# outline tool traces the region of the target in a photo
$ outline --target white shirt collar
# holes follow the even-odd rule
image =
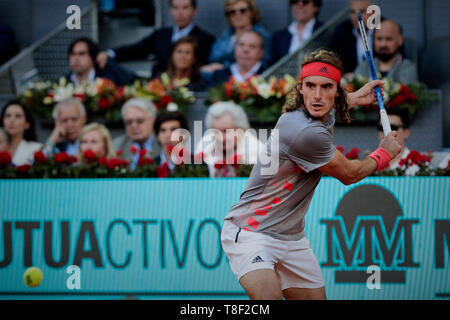
[[[178,26],[176,25],[173,26],[173,29],[171,41],[174,42],[183,37],[187,36],[191,32],[195,25],[192,22],[190,25],[180,30]]]
[[[257,74],[257,72],[263,63],[259,62],[255,64],[246,74],[242,75],[239,70],[239,67],[237,63],[233,63],[230,67],[230,72],[231,70],[232,75],[237,82],[243,82],[247,80],[253,76]]]
[[[288,31],[291,33],[292,37],[289,49],[289,53],[291,53],[299,49],[303,44],[303,43],[311,37],[313,33],[314,26],[316,22],[316,18],[314,18],[308,22],[305,26],[301,34],[299,34],[298,29],[298,22],[299,21],[295,20],[288,26]]]
[[[96,76],[96,73],[95,68],[92,68],[89,73],[87,80],[90,83],[94,81]],[[78,80],[74,72],[72,72],[70,76],[70,80],[76,85],[80,85],[81,84]]]

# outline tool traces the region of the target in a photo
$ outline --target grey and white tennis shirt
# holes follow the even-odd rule
[[[314,191],[320,180],[322,174],[317,168],[327,164],[335,157],[336,149],[333,143],[334,110],[332,109],[325,123],[308,115],[305,110],[301,109],[291,112],[284,113],[279,119],[275,127],[279,133],[279,167],[277,173],[270,175],[261,175],[262,164],[260,160],[255,164],[245,189],[240,198],[239,202],[233,206],[225,218],[244,230],[263,233],[277,239],[289,241],[299,240],[304,237],[304,218],[312,198]],[[267,158],[271,154],[268,146],[265,151]],[[271,136],[266,143],[269,147],[273,137]]]

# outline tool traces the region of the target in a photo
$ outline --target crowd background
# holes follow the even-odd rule
[[[54,80],[62,76],[74,84],[93,80],[97,77],[105,77],[119,85],[129,84],[138,79],[158,79],[166,71],[174,88],[185,86],[200,96],[208,89],[227,81],[231,75],[240,83],[274,69],[282,58],[295,52],[322,26],[335,18],[337,12],[347,11],[345,20],[333,27],[331,41],[323,45],[339,53],[343,58],[347,80],[352,81],[356,70],[366,76],[365,66],[351,22],[356,7],[362,8],[374,3],[380,7],[385,26],[378,35],[379,47],[377,52],[377,33],[368,32],[373,43],[379,69],[384,76],[391,76],[405,84],[415,81],[422,81],[432,88],[443,90],[441,117],[433,120],[443,124],[442,150],[424,150],[439,153],[435,166],[445,170],[448,161],[445,148],[450,146],[450,109],[448,83],[450,79],[443,57],[447,51],[438,50],[450,42],[450,25],[445,16],[445,8],[450,9],[448,1],[376,1],[358,0],[316,1],[224,0],[192,2],[188,0],[158,1],[84,0],[77,3],[83,9],[93,4],[97,6],[96,17],[97,39],[88,36],[77,42],[73,36],[65,48],[66,58],[61,75],[40,69],[39,77]],[[89,121],[81,108],[74,107],[75,101],[64,101],[65,106],[52,113],[54,122],[49,126],[34,126],[21,102],[11,101],[4,104],[1,124],[12,161],[16,166],[33,164],[37,159],[32,155],[40,149],[47,158],[65,152],[78,159],[63,161],[83,163],[83,152],[94,148],[80,147],[95,144],[95,137],[89,142],[80,140],[87,135],[83,128]],[[159,168],[164,177],[175,169],[172,162],[167,160],[168,142],[158,135],[162,124],[158,122],[154,104],[133,100],[134,104],[121,107],[122,126],[103,128],[94,125],[91,131],[97,131],[98,140],[103,140],[103,151],[96,154],[97,160],[111,154],[111,146],[130,162],[130,171],[136,171],[140,164],[151,165],[154,173]],[[31,10],[10,15],[12,1],[2,0],[0,4],[5,10],[0,17],[5,26],[1,46],[6,48],[4,62],[20,53],[19,49],[33,44],[67,18],[66,7],[72,3],[45,1],[25,1]],[[225,128],[242,129],[238,123],[248,122],[247,115],[235,116],[244,110],[238,105],[215,107],[209,110],[223,109],[225,113],[215,113],[214,123],[219,131]],[[220,163],[209,163],[209,176],[236,176],[238,171],[234,165],[231,172]],[[162,118],[180,128],[189,129],[185,118],[173,118],[165,113]],[[414,124],[399,124],[399,130],[404,130],[405,141],[414,130]],[[66,121],[66,132],[72,131],[73,136],[62,138],[60,121]],[[8,123],[13,116],[19,118],[22,133],[17,133],[17,125]],[[51,60],[54,52],[37,52]],[[28,23],[30,16],[37,17],[40,24]],[[72,109],[73,113],[65,118],[62,111]],[[212,116],[205,111],[200,121]],[[190,7],[194,3],[193,11],[186,11],[186,2]],[[420,161],[411,156],[411,161],[418,166]],[[25,134],[32,127],[33,135]],[[396,168],[402,159],[395,159]],[[155,162],[145,161],[147,155]],[[182,78],[188,78],[190,83],[184,83]],[[347,155],[354,158],[354,150]],[[127,117],[130,109],[136,111]],[[184,114],[190,121],[192,115]]]

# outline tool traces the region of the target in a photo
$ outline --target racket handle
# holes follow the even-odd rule
[[[380,117],[381,123],[383,128],[384,136],[387,136],[391,131],[391,129],[389,119],[385,109],[381,109],[380,112]]]

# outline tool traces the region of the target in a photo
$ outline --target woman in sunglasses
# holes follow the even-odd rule
[[[245,31],[255,30],[264,37],[265,41],[266,47],[270,49],[270,34],[259,24],[260,18],[260,12],[256,4],[255,0],[225,0],[225,14],[230,25],[215,42],[212,47],[209,59],[210,64],[202,68],[203,73],[211,73],[217,70],[223,69],[230,66],[235,60],[234,51],[237,35]],[[262,63],[267,66],[269,58],[269,50],[267,50]]]

